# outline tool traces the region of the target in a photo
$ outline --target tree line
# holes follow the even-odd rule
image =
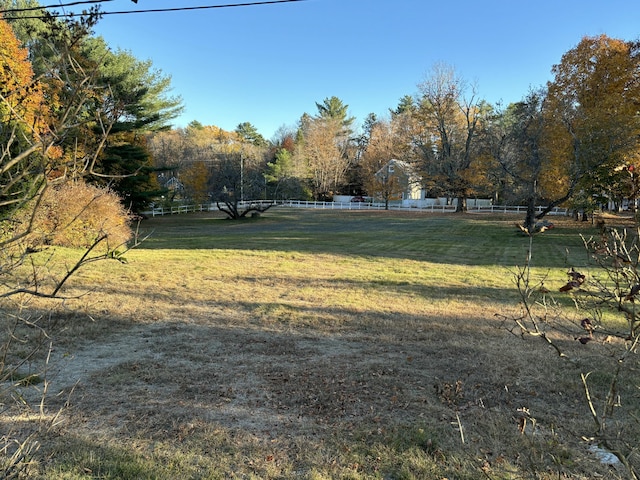
[[[549,209],[562,204],[587,213],[611,201],[621,206],[623,199],[635,201],[638,183],[635,170],[640,128],[639,106],[639,43],[600,36],[582,38],[552,69],[553,78],[548,84],[525,93],[521,101],[504,106],[483,101],[476,85],[468,83],[449,64],[437,64],[417,86],[417,93],[402,97],[383,119],[369,113],[358,133],[354,129],[354,118],[348,115],[348,105],[335,96],[323,99],[314,114],[304,113],[294,127],[280,129],[271,141],[266,141],[248,121],[230,133],[194,122],[185,128],[152,134],[148,144],[157,165],[181,180],[184,195],[197,201],[233,195],[254,199],[329,199],[335,194],[385,197],[402,187],[383,182],[375,174],[392,158],[408,163],[420,177],[428,196],[457,199],[458,210],[465,210],[466,199],[474,196],[491,197],[495,202],[528,205],[527,226],[535,223],[535,205],[545,205]]]
[[[639,135],[638,42],[610,38],[605,35],[584,38],[552,67],[553,80],[524,94],[522,100],[505,106],[484,101],[476,85],[468,82],[448,64],[435,64],[413,93],[404,97],[382,117],[370,113],[357,129],[345,103],[334,95],[316,103],[316,112],[302,114],[294,126],[281,128],[270,141],[264,138],[250,122],[241,123],[233,132],[194,121],[184,128],[171,128],[171,123],[182,111],[182,99],[168,95],[171,79],[153,67],[151,61],[139,61],[128,51],[110,49],[103,39],[92,35],[91,28],[100,16],[96,7],[84,19],[72,22],[54,18],[12,20],[3,40],[14,37],[25,54],[21,64],[32,72],[20,84],[34,84],[23,92],[8,94],[12,82],[5,80],[5,106],[11,113],[3,123],[21,126],[33,138],[47,131],[48,150],[44,150],[49,173],[34,172],[31,153],[28,161],[6,161],[1,173],[12,178],[5,202],[17,205],[22,191],[25,200],[42,179],[71,178],[109,189],[132,211],[143,211],[151,203],[179,201],[191,202],[298,199],[330,200],[334,195],[364,195],[386,199],[398,194],[402,186],[376,175],[392,158],[410,165],[429,197],[456,198],[459,211],[464,211],[468,197],[490,197],[497,203],[523,204],[528,206],[526,226],[535,223],[535,205],[545,205],[550,209],[561,204],[588,213],[606,202],[635,201],[637,186],[635,168]],[[21,98],[42,106],[20,115],[10,101]],[[39,5],[35,0],[1,0],[3,9]],[[7,152],[20,150],[14,132],[3,139]]]

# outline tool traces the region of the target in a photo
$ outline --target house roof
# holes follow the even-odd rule
[[[183,188],[183,185],[176,177],[172,176],[164,183],[164,187],[166,188],[173,189],[178,189]]]

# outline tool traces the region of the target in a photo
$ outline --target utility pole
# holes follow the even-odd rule
[[[241,202],[244,201],[244,165],[243,156],[242,152],[240,156],[241,178],[241,183],[240,187],[241,191],[241,199],[240,197]]]

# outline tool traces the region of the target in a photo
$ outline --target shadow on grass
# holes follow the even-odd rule
[[[191,324],[180,322],[163,322],[128,331],[126,345],[130,349],[133,336],[142,340],[134,356],[120,356],[118,339],[106,340],[113,355],[110,363],[88,371],[77,387],[70,418],[81,422],[56,440],[63,445],[60,457],[53,456],[58,471],[91,472],[101,478],[170,478],[174,467],[190,474],[226,474],[253,475],[259,478],[297,478],[295,472],[307,473],[328,468],[329,478],[341,478],[356,463],[363,478],[414,467],[419,479],[436,467],[444,471],[461,467],[458,458],[477,455],[490,448],[508,461],[519,462],[524,440],[513,417],[517,409],[527,405],[534,415],[544,411],[541,425],[563,422],[567,427],[576,421],[575,404],[582,393],[567,382],[567,364],[532,349],[504,334],[482,335],[474,325],[464,329],[447,324],[447,319],[428,319],[421,334],[412,335],[411,322],[399,319],[391,337],[381,330],[376,334],[322,334],[312,329],[278,330],[260,325]],[[421,458],[421,464],[398,456],[410,451]],[[464,425],[468,445],[461,444],[457,424]],[[481,464],[464,466],[471,478]],[[544,447],[552,453],[562,438]]]
[[[299,211],[277,210],[268,216],[236,222],[204,214],[154,218],[143,222],[143,232],[151,233],[151,237],[141,245],[141,249],[224,249],[327,253],[347,255],[401,258],[466,265],[511,265],[524,263],[529,247],[529,239],[519,233],[514,225],[520,218],[491,217],[475,215],[440,215],[397,212],[353,212]],[[596,229],[564,219],[561,226],[535,238],[535,264],[541,267],[566,266],[568,261],[584,263],[584,248],[579,233],[596,234]]]

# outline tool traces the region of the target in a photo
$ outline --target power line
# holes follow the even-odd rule
[[[307,0],[266,0],[253,2],[215,5],[153,9],[133,10],[98,12],[101,15],[114,15],[123,14],[146,13],[173,12],[180,11],[189,11],[209,9],[243,7],[278,4],[283,3],[301,2]],[[47,14],[1,17],[5,20],[32,19],[42,19],[46,17],[78,17],[86,14],[80,13],[59,13],[55,12]],[[7,13],[13,13],[38,9],[55,8],[55,7],[94,3],[100,3],[114,0],[85,0],[68,4],[45,7],[37,7],[26,9],[15,9],[0,11],[0,14]]]
[[[26,12],[30,11],[43,10],[53,8],[58,8],[70,6],[74,6],[86,4],[95,4],[113,1],[115,0],[81,0],[68,3],[62,3],[51,5],[44,6],[40,5],[38,6],[0,10],[0,14],[11,13]]]

